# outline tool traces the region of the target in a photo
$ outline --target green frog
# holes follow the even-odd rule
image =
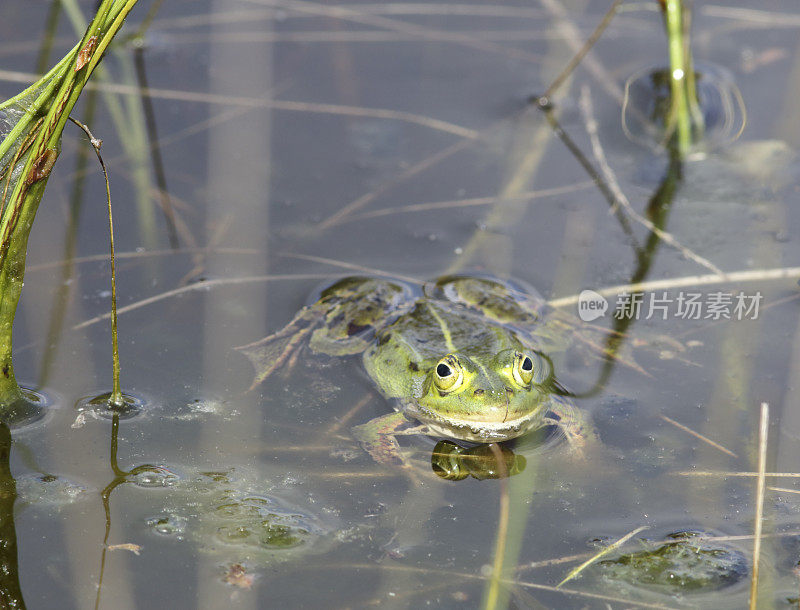
[[[307,342],[312,352],[337,356],[362,353],[365,370],[383,395],[392,400],[396,411],[354,428],[353,434],[378,463],[399,461],[398,434],[424,434],[480,443],[505,441],[550,424],[561,428],[572,445],[579,447],[583,444],[583,425],[565,390],[557,383],[549,353],[559,347],[560,323],[553,323],[542,298],[517,284],[479,275],[450,275],[419,286],[379,278],[347,276],[322,291],[317,302],[303,308],[285,328],[259,341],[239,348],[251,359],[257,371],[253,387],[282,366],[291,366]]]

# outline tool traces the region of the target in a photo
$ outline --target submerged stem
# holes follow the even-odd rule
[[[489,445],[496,461],[499,474],[500,500],[497,533],[495,544],[492,575],[484,594],[482,605],[482,610],[493,610],[507,606],[507,593],[502,589],[501,584],[505,583],[504,566],[504,561],[506,557],[506,544],[508,536],[510,501],[507,478],[508,472],[505,459],[499,446],[495,442]]]

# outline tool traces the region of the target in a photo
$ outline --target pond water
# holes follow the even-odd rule
[[[0,501],[4,603],[23,600],[29,608],[281,608],[292,607],[747,608],[754,538],[760,403],[769,403],[767,473],[765,490],[758,607],[797,607],[800,551],[800,420],[793,390],[800,371],[797,269],[800,241],[796,51],[800,12],[792,0],[696,2],[693,45],[699,69],[712,82],[709,136],[716,147],[675,168],[662,153],[627,138],[621,119],[626,80],[662,68],[666,47],[660,15],[642,3],[625,3],[592,52],[553,97],[553,116],[590,164],[599,169],[597,146],[632,208],[670,234],[662,240],[625,210],[610,213],[607,199],[531,98],[542,94],[602,18],[609,2],[320,3],[297,0],[173,0],[162,5],[139,43],[128,37],[147,16],[148,2],[136,8],[94,83],[75,112],[104,142],[114,205],[123,390],[143,401],[139,413],[118,421],[75,405],[110,389],[109,273],[104,184],[83,135],[69,125],[30,240],[26,283],[15,327],[15,368],[22,383],[45,393],[51,403],[43,422],[11,431],[10,468],[0,469],[4,490],[16,480],[16,502]],[[480,468],[450,480],[436,476],[430,458],[438,438],[402,437],[408,468],[376,464],[349,430],[392,409],[364,372],[360,357],[336,358],[305,351],[250,392],[254,367],[236,348],[279,330],[325,284],[354,272],[420,282],[453,272],[478,272],[528,283],[577,324],[578,304],[568,298],[590,288],[608,297],[609,309],[591,324],[620,333],[594,337],[553,356],[558,377],[587,421],[588,443],[583,459],[559,438],[535,434],[503,445],[518,456],[509,479],[487,478]],[[0,10],[0,93],[4,99],[18,92],[43,59],[50,66],[77,38],[66,14],[46,37],[49,3],[6,0]],[[627,283],[659,280],[644,290],[640,314],[627,321],[613,316]],[[633,535],[556,590],[575,567],[633,531]],[[617,345],[618,359],[599,356],[605,341]],[[174,235],[161,209],[173,209]],[[87,15],[94,2],[77,2]]]

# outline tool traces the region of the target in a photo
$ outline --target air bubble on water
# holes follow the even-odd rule
[[[181,540],[186,531],[187,519],[175,514],[169,514],[147,519],[146,524],[149,528],[157,534],[164,536],[173,537]]]
[[[134,477],[132,482],[139,487],[146,488],[158,488],[171,487],[177,484],[180,479],[178,475],[166,469],[161,468],[157,470],[149,470],[137,473]]]

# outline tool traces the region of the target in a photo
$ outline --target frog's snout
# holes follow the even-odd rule
[[[513,389],[504,387],[501,388],[493,387],[487,388],[477,388],[473,390],[473,396],[479,398],[486,404],[480,411],[480,418],[485,420],[502,423],[508,419],[509,411],[510,398],[513,394]]]

